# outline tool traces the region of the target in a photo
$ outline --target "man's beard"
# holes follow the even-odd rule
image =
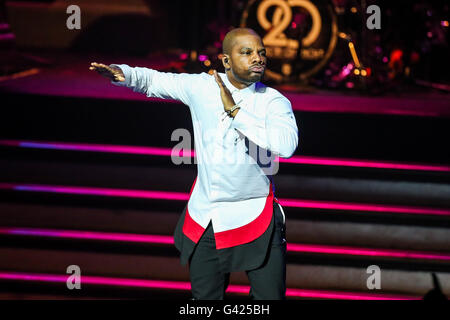
[[[262,80],[260,79],[262,79],[264,75],[264,71],[260,73],[256,73],[251,71],[250,72],[249,78],[253,81],[251,82],[258,82]]]
[[[263,79],[264,71],[260,73],[257,73],[250,70],[249,69],[245,79],[242,79],[249,83],[253,83],[261,81],[262,77]]]

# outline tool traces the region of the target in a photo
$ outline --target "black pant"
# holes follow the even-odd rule
[[[273,217],[274,221],[274,228],[263,264],[259,267],[252,270],[245,270],[251,286],[250,297],[257,300],[276,300],[285,299],[286,283],[286,264],[285,260],[286,252],[285,225],[281,211],[278,205],[275,205]],[[193,298],[203,300],[222,300],[229,283],[230,273],[222,273],[220,270],[219,260],[215,245],[214,233],[211,222],[198,242],[189,262],[190,276]],[[249,255],[248,259],[253,258]]]

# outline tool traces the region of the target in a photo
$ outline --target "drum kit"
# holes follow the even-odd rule
[[[399,2],[359,0],[247,0],[240,3],[240,20],[235,26],[252,28],[261,35],[267,51],[269,62],[264,81],[269,84],[302,89],[307,87],[332,88],[348,90],[357,90],[373,93],[378,93],[398,87],[401,83],[433,84],[433,76],[429,60],[432,47],[438,45],[448,53],[448,21],[444,19],[448,13],[448,6],[433,5],[423,0],[403,3]],[[208,69],[221,67],[219,47],[216,54],[209,55],[207,61]]]

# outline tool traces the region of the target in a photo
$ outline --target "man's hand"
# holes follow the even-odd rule
[[[213,75],[214,73],[215,80],[218,85],[220,89],[220,93],[222,101],[224,108],[225,111],[229,111],[235,104],[234,100],[228,88],[227,88],[218,74],[216,70],[215,69]],[[236,110],[230,115],[233,117],[237,114],[238,110]]]
[[[114,67],[110,67],[104,64],[93,62],[89,68],[89,70],[93,70],[98,72],[101,75],[115,82],[121,82],[125,81],[125,77],[121,69],[119,68]]]

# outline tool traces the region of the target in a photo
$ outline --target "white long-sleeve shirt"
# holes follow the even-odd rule
[[[193,124],[198,173],[193,185],[187,206],[183,232],[188,238],[197,243],[210,221],[212,221],[217,249],[228,248],[255,240],[266,230],[270,223],[272,216],[274,196],[271,180],[268,176],[275,174],[278,168],[277,156],[287,158],[292,156],[298,145],[298,127],[289,100],[276,90],[258,82],[239,90],[230,83],[225,74],[218,73],[231,93],[235,102],[241,107],[234,118],[227,117],[220,95],[220,90],[213,76],[206,73],[196,74],[185,74],[165,73],[150,69],[137,67],[133,68],[123,65],[113,65],[122,69],[125,77],[125,82],[113,82],[114,84],[131,88],[150,97],[179,100],[190,108]]]

